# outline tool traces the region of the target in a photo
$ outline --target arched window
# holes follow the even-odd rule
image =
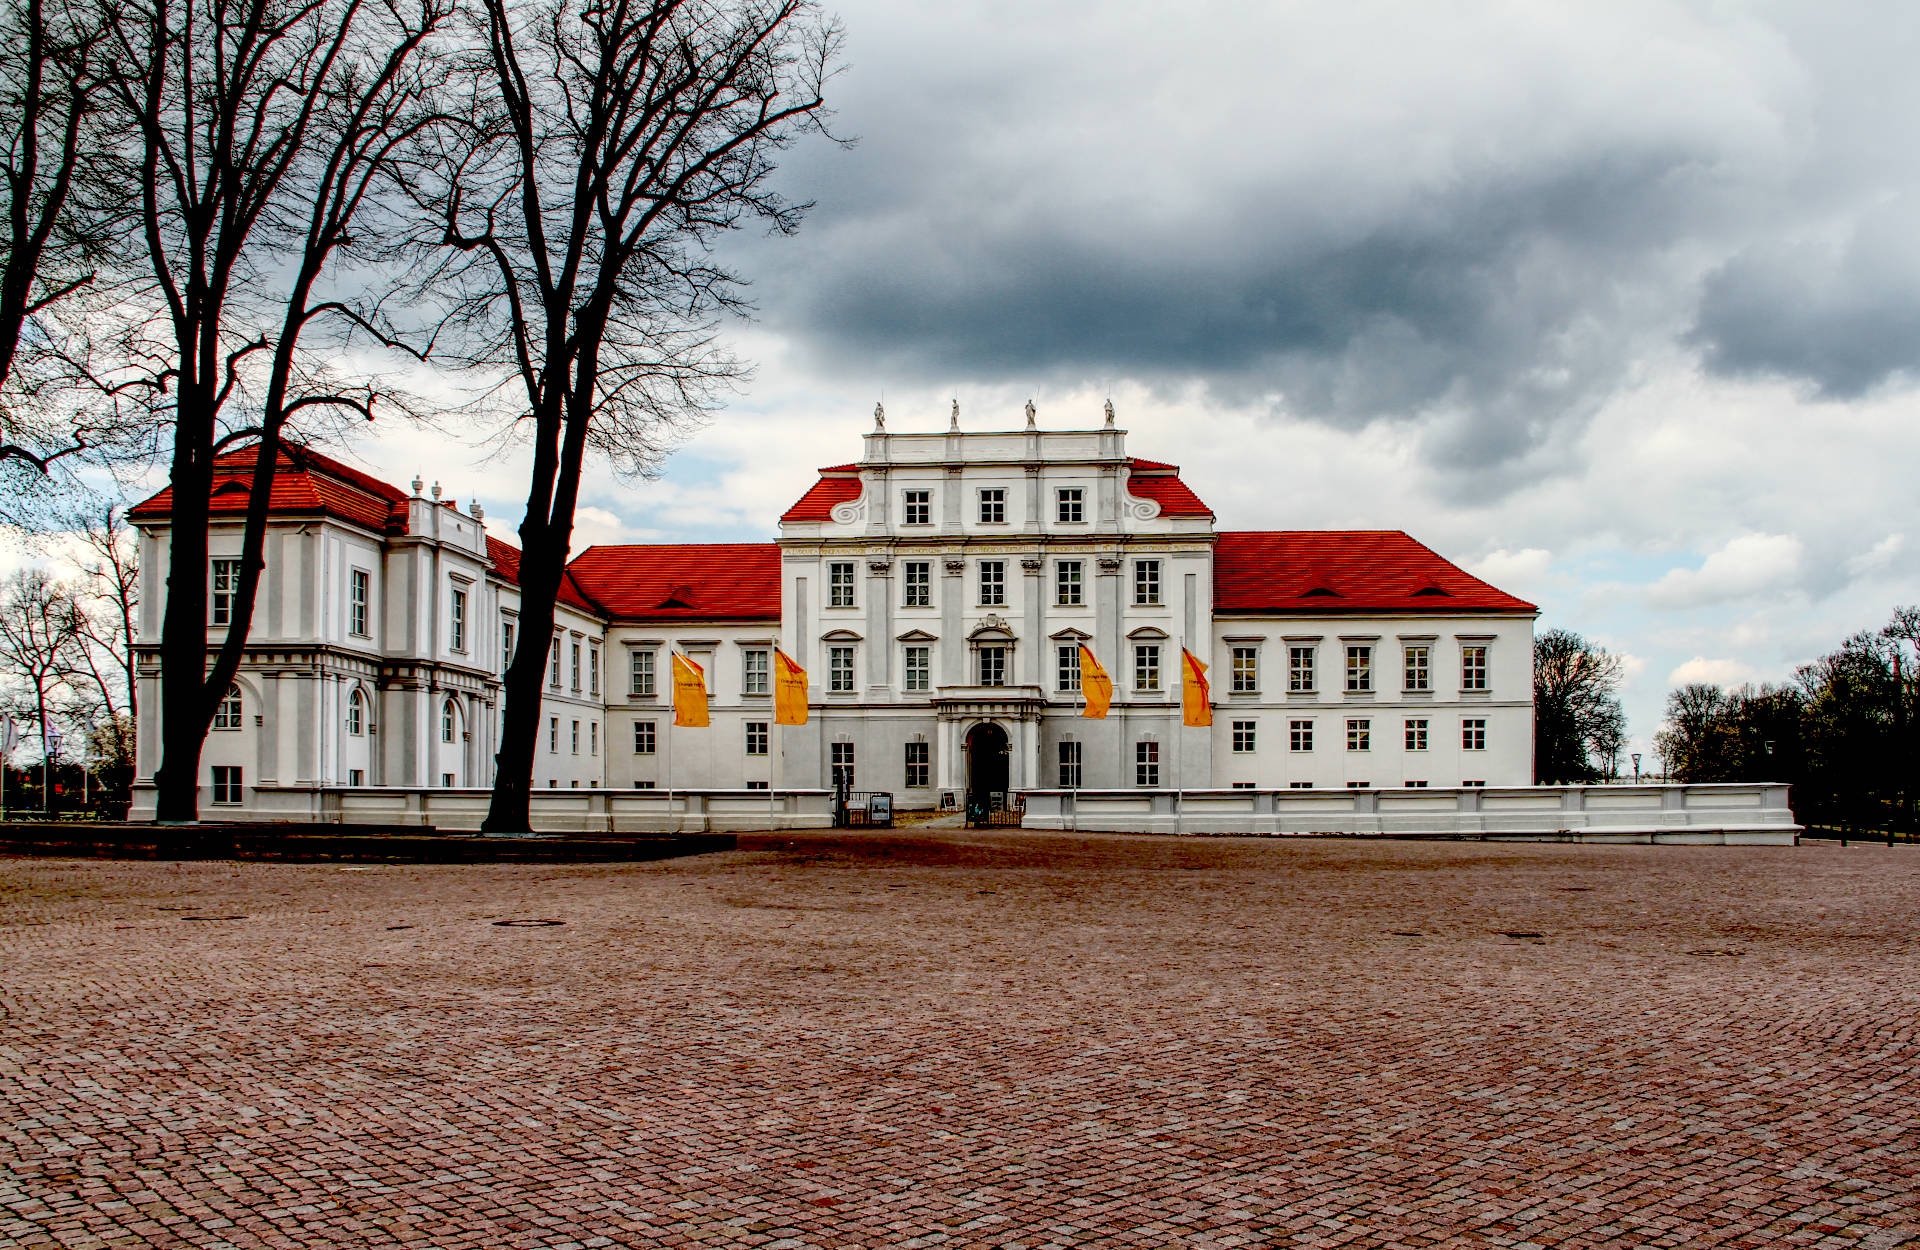
[[[448,700],[443,706],[441,729],[443,743],[453,743],[456,737],[457,711],[454,701]]]
[[[347,728],[350,735],[361,736],[365,733],[365,703],[361,691],[356,688],[350,692],[347,709]]]
[[[233,684],[217,705],[213,721],[213,729],[240,729],[242,725],[243,708],[241,691],[237,684]]]

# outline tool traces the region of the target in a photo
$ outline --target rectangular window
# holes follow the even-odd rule
[[[1134,566],[1134,604],[1138,606],[1158,605],[1161,601],[1160,560],[1137,560]]]
[[[1231,653],[1232,672],[1231,691],[1238,693],[1250,693],[1259,691],[1258,666],[1258,648],[1251,646],[1234,646]]]
[[[1250,720],[1244,721],[1237,720],[1232,722],[1231,732],[1232,752],[1239,754],[1254,753],[1256,749],[1256,722]]]
[[[1002,646],[982,646],[977,651],[978,685],[998,687],[1006,685],[1006,648]]]
[[[1468,751],[1484,751],[1486,747],[1486,720],[1482,718],[1469,718],[1462,721],[1462,749]]]
[[[1408,692],[1424,692],[1430,690],[1430,649],[1424,645],[1408,645],[1404,652],[1404,690]]]
[[[559,721],[557,717],[549,717],[549,754],[557,754],[558,748],[558,727]]]
[[[1482,788],[1486,786],[1485,780],[1463,780],[1461,784],[1462,788]]]
[[[652,697],[655,693],[656,654],[652,651],[636,650],[631,653],[631,671],[630,694],[637,697]]]
[[[1137,691],[1151,692],[1160,690],[1160,648],[1158,644],[1135,644],[1134,686]]]
[[[742,687],[744,696],[764,696],[770,693],[770,651],[759,648],[751,648],[742,652],[743,668]]]
[[[350,597],[349,630],[352,635],[366,637],[369,633],[370,574],[364,570],[355,569],[350,571]]]
[[[1404,722],[1405,750],[1411,752],[1428,750],[1429,721],[1425,719],[1409,719]]]
[[[1315,690],[1315,648],[1311,646],[1290,646],[1289,651],[1289,692],[1310,693]]]
[[[829,648],[829,692],[844,693],[854,692],[855,687],[854,660],[854,647],[845,645],[837,645]]]
[[[1470,645],[1462,647],[1462,689],[1470,691],[1485,691],[1488,687],[1487,653],[1489,649],[1484,645]]]
[[[850,608],[855,606],[855,564],[851,562],[829,562],[829,573],[830,595],[829,606],[837,608]]]
[[[1346,649],[1347,664],[1346,689],[1350,692],[1366,692],[1372,690],[1372,647],[1367,645],[1349,645]]]
[[[1159,767],[1159,743],[1152,741],[1138,741],[1136,745],[1136,786],[1143,788],[1157,788],[1160,782]]]
[[[1406,780],[1403,784],[1403,788],[1412,789],[1421,789],[1428,788],[1428,782],[1424,780]]]
[[[930,744],[923,742],[906,742],[904,746],[904,787],[909,788],[927,788],[930,784]]]
[[[747,780],[745,788],[749,790],[766,790],[770,788],[770,781],[762,780]]]
[[[1077,643],[1062,644],[1057,647],[1057,687],[1062,692],[1074,692],[1081,690],[1081,663],[1080,648]]]
[[[913,692],[924,692],[930,690],[930,647],[923,645],[910,645],[904,648],[904,689]]]
[[[348,785],[356,787],[365,785],[364,779],[365,774],[363,769],[348,769]]]
[[[1350,781],[1345,784],[1348,789],[1367,789],[1371,788],[1369,782],[1363,781]]]
[[[1354,752],[1363,752],[1370,751],[1370,720],[1360,719],[1348,719],[1347,724],[1347,750]]]
[[[1056,564],[1056,603],[1061,606],[1081,606],[1083,602],[1083,563],[1078,560],[1063,560]]]
[[[834,742],[830,746],[831,785],[837,790],[842,789],[851,790],[855,783],[855,748],[852,742]]]
[[[978,570],[979,604],[983,606],[1005,606],[1005,561],[987,560],[980,562]]]
[[[228,625],[232,620],[233,607],[239,576],[240,561],[236,559],[216,559],[211,562],[212,568],[211,624]]]
[[[931,561],[905,561],[903,567],[903,607],[931,607]]]
[[[467,591],[456,589],[451,592],[450,625],[450,647],[456,651],[465,651]]]
[[[1084,487],[1058,488],[1056,494],[1056,521],[1065,524],[1079,524],[1085,521]]]
[[[653,755],[656,749],[656,722],[649,720],[635,720],[633,724],[634,742],[633,753],[641,755]]]
[[[770,736],[768,722],[748,721],[745,725],[745,739],[744,748],[746,756],[769,756]]]
[[[1255,783],[1251,781],[1236,781],[1230,784],[1232,789],[1241,790],[1251,790],[1255,788]]]
[[[632,787],[637,790],[651,790],[655,788],[655,782],[651,780],[635,780]]]
[[[600,691],[600,651],[597,644],[589,644],[589,694],[598,695]]]
[[[577,640],[571,644],[570,660],[571,690],[576,693],[582,690],[581,645]]]
[[[599,745],[598,738],[598,722],[589,722],[590,742],[590,754],[597,757]]]
[[[558,690],[561,685],[561,640],[556,636],[552,642],[550,651],[549,676],[549,684],[551,689]]]
[[[1058,762],[1057,783],[1060,788],[1079,788],[1082,784],[1082,756],[1081,743],[1074,741],[1063,741],[1058,744]]]
[[[500,667],[500,671],[503,676],[511,664],[513,659],[515,632],[515,625],[510,622],[502,622],[502,645]]]
[[[907,489],[903,495],[903,525],[927,525],[931,523],[930,489]]]
[[[1004,488],[986,488],[979,491],[979,521],[983,524],[1003,524],[1006,520],[1006,492]]]
[[[1291,720],[1290,725],[1290,750],[1294,752],[1311,752],[1314,748],[1314,723],[1310,720]]]
[[[1305,790],[1309,790],[1313,788],[1313,783],[1310,781],[1293,781],[1289,783],[1289,789]]]
[[[217,765],[212,767],[213,787],[213,802],[217,804],[240,804],[243,800],[242,768],[238,766],[225,766]]]
[[[572,755],[578,755],[580,751],[580,729],[581,723],[578,719],[571,721],[571,732],[570,747]]]

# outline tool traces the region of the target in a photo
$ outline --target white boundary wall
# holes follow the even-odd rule
[[[1023,826],[1030,829],[1260,836],[1387,835],[1547,840],[1794,845],[1800,831],[1789,806],[1787,784],[1665,784],[1381,790],[1026,790]]]
[[[575,833],[680,833],[831,828],[834,795],[829,790],[665,789],[534,790],[530,797],[530,823],[534,832]],[[201,798],[201,818],[212,821],[274,822],[285,821],[361,825],[425,827],[453,833],[479,830],[491,800],[490,789],[392,787],[330,788],[253,786],[246,806],[214,805],[204,787]]]

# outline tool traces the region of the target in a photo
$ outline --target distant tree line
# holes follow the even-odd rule
[[[1829,654],[1799,668],[1790,682],[1724,689],[1704,682],[1685,685],[1669,694],[1664,725],[1654,740],[1669,775],[1683,782],[1787,781],[1792,787],[1792,804],[1802,824],[1914,831],[1920,777],[1920,607],[1900,607],[1882,629],[1855,633]]]

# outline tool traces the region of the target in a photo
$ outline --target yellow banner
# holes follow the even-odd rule
[[[1089,648],[1083,644],[1079,647],[1080,659],[1080,682],[1085,705],[1081,714],[1083,718],[1105,719],[1107,715],[1112,695],[1112,680],[1098,662]]]
[[[1183,724],[1190,727],[1210,726],[1213,722],[1209,683],[1205,675],[1207,667],[1187,649],[1183,648],[1183,688],[1182,692]]]
[[[806,670],[782,650],[775,648],[774,698],[775,722],[781,725],[805,725],[808,719],[808,683]]]
[[[703,669],[691,660],[677,653],[672,653],[674,725],[684,727],[705,727],[709,725],[708,700]]]

